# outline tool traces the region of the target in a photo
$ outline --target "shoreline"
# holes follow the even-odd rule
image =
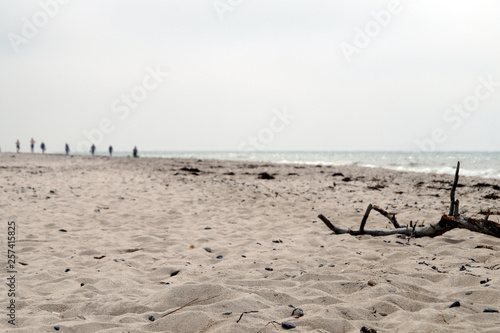
[[[199,156],[201,157],[190,156],[186,157],[170,156],[140,156],[136,159],[146,159],[187,160],[191,160],[195,161],[202,160],[218,162],[257,164],[262,165],[271,164],[287,166],[299,166],[314,167],[319,166],[336,168],[351,167],[355,167],[370,169],[379,169],[393,172],[416,173],[425,175],[446,176],[453,176],[455,171],[458,160],[452,165],[446,166],[451,170],[448,172],[438,172],[415,170],[400,170],[401,166],[388,167],[373,165],[332,164],[327,162],[322,162],[318,163],[314,162],[284,162],[270,161],[248,160],[226,159]],[[2,154],[9,155],[26,155],[53,156],[87,158],[122,159],[134,158],[130,155],[115,155],[111,157],[106,154],[100,154],[93,156],[86,153],[84,154],[71,154],[67,155],[64,153],[45,153],[47,154],[24,152],[19,153],[11,152],[0,152],[0,157]],[[460,177],[476,178],[496,182],[500,181],[500,178],[479,176],[475,175],[463,175],[464,169],[467,170],[467,164],[464,164],[461,160],[461,173]]]
[[[16,296],[18,329],[12,330],[5,317],[0,324],[7,332],[54,331],[55,325],[65,332],[181,332],[194,331],[217,332],[276,332],[270,321],[293,323],[295,332],[359,332],[362,326],[382,332],[395,331],[416,332],[495,331],[500,321],[499,313],[482,313],[487,308],[500,310],[500,286],[497,282],[500,239],[466,230],[453,230],[439,237],[412,239],[409,244],[395,236],[382,237],[335,235],[316,217],[321,213],[342,228],[358,228],[366,208],[371,202],[395,214],[402,225],[411,221],[428,224],[437,221],[449,208],[449,190],[454,177],[350,166],[318,166],[189,159],[103,157],[2,153],[0,157],[0,205],[5,233],[8,221],[15,221],[17,228],[17,265]],[[473,177],[460,177],[457,197],[464,215],[480,217],[482,212],[496,209],[499,200],[485,199],[500,181]],[[367,229],[393,228],[384,217],[372,213],[367,223]],[[289,305],[303,309],[304,317],[295,318]],[[460,301],[461,307],[448,308],[455,301]],[[172,313],[195,299],[201,300]],[[264,172],[275,179],[261,179]],[[258,311],[246,314],[237,322],[241,314],[248,311]],[[492,215],[490,220],[499,221],[500,217]]]

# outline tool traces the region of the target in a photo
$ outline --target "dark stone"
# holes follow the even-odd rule
[[[482,311],[485,313],[499,313],[499,311],[494,309],[488,308],[487,308]]]
[[[456,301],[450,305],[449,308],[458,307],[462,306],[461,305],[459,301]]]
[[[337,173],[333,173],[332,176],[334,177],[339,176],[344,177],[344,174],[339,172],[335,172]]]
[[[58,326],[54,326],[54,329],[57,331],[61,330],[60,329],[60,327]]]
[[[292,316],[297,317],[302,317],[304,314],[303,310],[300,308],[294,308],[294,310],[292,312]]]
[[[266,172],[262,172],[264,173],[259,173],[258,175],[258,179],[262,179],[267,180],[275,179],[275,177]]]
[[[63,229],[59,229],[60,232],[67,232],[67,230]]]
[[[155,321],[155,317],[152,315],[150,315],[148,319],[152,322]]]
[[[364,326],[360,329],[360,333],[376,333],[378,332],[374,329],[371,329]]]
[[[287,322],[282,322],[281,325],[284,329],[292,329],[296,327],[294,324]]]
[[[83,283],[81,283],[81,287],[82,287],[86,284]]]
[[[175,276],[180,273],[180,270],[177,270],[173,272],[170,274],[170,278],[171,277]]]
[[[273,268],[266,267],[265,270],[269,271],[273,271]]]
[[[184,167],[179,170],[193,173],[198,173],[202,172],[198,169],[196,168],[192,168]]]
[[[68,267],[65,271],[65,272],[69,272],[70,270]]]
[[[222,255],[219,255],[215,258],[220,259],[224,258],[223,257]]]

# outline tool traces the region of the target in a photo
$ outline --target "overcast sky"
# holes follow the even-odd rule
[[[99,150],[106,150],[111,143],[117,151],[130,151],[135,145],[141,150],[193,151],[214,150],[500,150],[500,1],[446,1],[244,0],[136,0],[47,0],[33,1],[1,0],[0,5],[0,146],[3,151],[14,151],[16,138],[21,141],[22,151],[27,151],[31,136],[40,144],[44,140],[50,152],[63,150],[65,141],[75,150],[86,150],[93,140]]]

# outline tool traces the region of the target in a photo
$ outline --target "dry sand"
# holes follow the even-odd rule
[[[448,209],[452,176],[397,172],[373,168],[265,164],[204,160],[89,157],[0,153],[1,251],[7,256],[6,234],[8,221],[16,221],[17,230],[16,329],[7,323],[7,285],[1,291],[3,313],[0,328],[6,332],[55,332],[55,325],[62,332],[277,332],[285,330],[278,324],[284,321],[297,325],[291,332],[359,332],[363,328],[380,332],[500,332],[500,313],[482,313],[485,308],[500,310],[500,239],[466,230],[453,230],[440,237],[412,239],[409,245],[396,236],[383,237],[335,235],[316,217],[321,212],[339,226],[357,228],[368,204],[373,203],[397,214],[398,221],[436,222]],[[500,192],[493,187],[473,185],[482,182],[499,186],[500,181],[461,177],[457,193],[463,215],[478,217],[481,210],[499,210],[498,201],[482,198],[488,194]],[[366,227],[370,229],[392,228],[388,220],[373,212]],[[294,319],[291,306],[301,308],[305,316]],[[260,172],[272,174],[276,179],[257,179]],[[460,301],[461,307],[448,308],[455,301]],[[193,300],[199,301],[180,309]]]

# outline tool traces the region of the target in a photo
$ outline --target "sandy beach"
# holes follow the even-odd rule
[[[187,159],[103,157],[0,153],[1,250],[4,255],[3,280],[7,281],[8,222],[15,221],[15,297],[7,297],[9,287],[4,284],[1,295],[3,313],[0,327],[3,332],[166,332],[281,332],[283,322],[295,325],[291,332],[500,332],[500,313],[483,311],[500,309],[500,239],[466,230],[453,230],[439,237],[406,240],[393,236],[385,237],[334,235],[317,216],[322,213],[337,225],[346,228],[358,228],[368,203],[374,203],[396,215],[400,223],[416,222],[428,225],[439,220],[449,207],[452,176],[398,172],[375,168],[253,163]],[[462,215],[483,218],[482,211],[499,211],[499,180],[464,177],[457,191]],[[392,229],[390,221],[373,212],[366,226],[370,229]],[[8,308],[11,299],[15,300],[15,326],[9,324]],[[303,316],[291,316],[295,308],[301,308]],[[263,172],[275,179],[262,179]],[[500,217],[492,215],[490,219],[498,222]],[[457,300],[461,305],[449,308]]]

